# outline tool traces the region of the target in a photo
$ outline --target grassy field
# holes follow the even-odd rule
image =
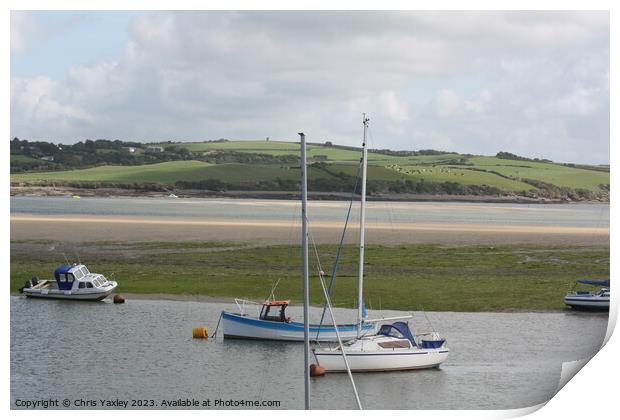
[[[231,183],[253,181],[268,181],[276,178],[296,180],[301,176],[299,166],[282,164],[249,165],[232,163],[215,165],[199,161],[175,161],[148,165],[130,166],[102,166],[93,168],[70,171],[32,172],[12,175],[12,180],[20,182],[67,181],[112,182],[123,183],[146,182],[173,185],[178,181],[188,181],[208,179],[219,179]],[[329,165],[328,171],[315,167],[310,167],[308,173],[309,179],[326,178],[332,178],[341,172],[354,176],[357,172],[357,165],[350,163],[335,163]],[[369,166],[369,180],[395,180],[405,177],[382,166]]]
[[[543,181],[554,185],[572,188],[581,188],[593,190],[599,190],[599,184],[609,184],[609,173],[568,167],[561,165],[549,163],[523,161],[500,159],[493,157],[476,157],[468,159],[468,162],[473,163],[475,168],[497,171],[503,175],[512,177],[518,179],[534,179]]]
[[[16,180],[26,182],[49,181],[87,181],[100,182],[104,181],[113,182],[151,182],[168,184],[173,183],[179,178],[183,179],[187,178],[203,176],[204,171],[212,165],[204,162],[194,161],[175,161],[148,165],[128,166],[101,166],[92,168],[69,171],[35,172],[18,174],[13,176]]]
[[[28,156],[12,154],[10,156],[10,161],[13,162],[22,162],[31,163],[38,162],[40,161],[36,159]]]
[[[369,181],[423,180],[432,183],[454,182],[459,184],[495,187],[505,192],[521,193],[538,189],[522,180],[530,179],[557,186],[591,191],[597,193],[601,192],[601,185],[610,185],[609,172],[570,167],[558,164],[530,161],[500,159],[492,157],[451,154],[408,156],[394,156],[370,152],[369,157]],[[299,180],[299,169],[293,164],[252,164],[236,163],[212,164],[196,160],[187,160],[135,166],[102,166],[94,168],[66,171],[16,173],[11,175],[11,182],[34,183],[64,182],[150,183],[173,185],[178,181],[203,181],[216,179],[229,184],[260,181]],[[229,141],[225,142],[184,143],[179,145],[193,152],[232,151],[278,155],[299,154],[299,144],[274,141]],[[337,177],[339,171],[354,176],[361,152],[320,145],[310,145],[308,151],[310,157],[322,156],[328,166],[323,169],[311,167],[309,171],[310,179]]]
[[[417,180],[430,180],[436,182],[455,182],[470,185],[486,185],[503,189],[507,191],[526,191],[534,188],[530,185],[516,180],[507,179],[491,173],[444,166],[439,165],[434,167],[430,166],[412,165],[391,165],[387,167],[406,176],[410,179]]]
[[[408,245],[399,247],[366,246],[366,268],[365,291],[367,307],[377,309],[452,311],[502,311],[553,310],[565,308],[561,298],[578,278],[609,278],[609,247],[594,247],[531,245],[446,247],[437,245]],[[276,295],[300,303],[302,293],[300,248],[287,246],[258,247],[196,242],[149,242],[145,243],[103,243],[71,244],[80,250],[80,257],[92,271],[110,275],[120,282],[120,293],[163,293],[233,298],[238,297],[261,299],[267,296],[273,283],[280,280]],[[47,279],[63,259],[58,253],[47,251],[49,244],[33,242],[11,242],[11,289],[14,293],[25,281],[35,275]],[[343,255],[336,282],[334,302],[336,306],[352,307],[356,296],[357,250],[349,247]],[[323,269],[330,273],[336,249],[336,245],[319,247]],[[315,274],[311,279],[311,300],[315,305],[323,302],[318,279]],[[311,267],[311,273],[317,273],[316,267]]]
[[[300,148],[299,143],[295,143],[274,141],[263,141],[239,141],[217,142],[208,142],[188,143],[176,144],[180,147],[186,148],[192,152],[206,152],[218,150],[229,151],[236,151],[248,153],[259,153],[277,156],[282,155],[300,155]],[[361,151],[341,149],[341,148],[309,144],[307,147],[307,153],[308,157],[312,158],[316,156],[327,156],[328,160],[335,161],[359,161],[361,153]],[[386,161],[390,160],[390,156],[376,153],[369,153],[369,161]],[[160,144],[160,146],[168,146],[165,144]]]

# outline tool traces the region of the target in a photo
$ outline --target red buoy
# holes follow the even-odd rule
[[[122,295],[116,294],[118,295],[114,295],[113,299],[113,303],[118,304],[125,303],[125,299]]]
[[[326,369],[318,364],[311,364],[310,367],[310,376],[313,377],[320,376],[324,376],[326,371],[324,370]]]

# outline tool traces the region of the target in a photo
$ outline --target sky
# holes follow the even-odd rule
[[[489,155],[502,151],[563,162],[607,164],[610,158],[610,75],[609,12],[603,11],[362,12],[346,11],[195,11],[187,12],[131,11],[11,11],[11,104],[10,137],[64,143],[101,138],[131,141],[198,141],[223,138],[239,140],[264,139],[298,141],[296,133],[304,131],[309,141],[361,146],[362,112],[370,116],[369,147],[399,150],[433,149]]]

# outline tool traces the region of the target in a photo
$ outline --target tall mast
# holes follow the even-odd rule
[[[310,347],[309,342],[309,274],[308,249],[307,203],[307,173],[306,150],[306,143],[304,133],[298,133],[300,137],[301,149],[301,161],[302,185],[302,237],[303,259],[303,295],[304,304],[303,308],[304,330],[304,373],[305,407],[306,411],[310,409],[310,383],[309,360]]]
[[[357,328],[357,334],[359,338],[361,335],[363,319],[363,288],[364,266],[364,252],[365,230],[365,214],[366,192],[367,164],[367,143],[366,139],[368,123],[369,120],[364,112],[363,117],[363,143],[362,166],[361,198],[360,201],[360,222],[359,245],[360,254],[359,257],[359,269],[358,292],[358,305]]]

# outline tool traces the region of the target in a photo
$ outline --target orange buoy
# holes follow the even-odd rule
[[[324,370],[326,369],[318,364],[311,364],[310,367],[310,376],[313,377],[320,376],[324,376],[326,371]]]
[[[192,331],[193,338],[199,338],[204,339],[208,338],[208,331],[207,327],[194,327]]]
[[[125,303],[125,299],[124,296],[117,294],[118,295],[114,295],[113,299],[113,303],[118,304]]]

